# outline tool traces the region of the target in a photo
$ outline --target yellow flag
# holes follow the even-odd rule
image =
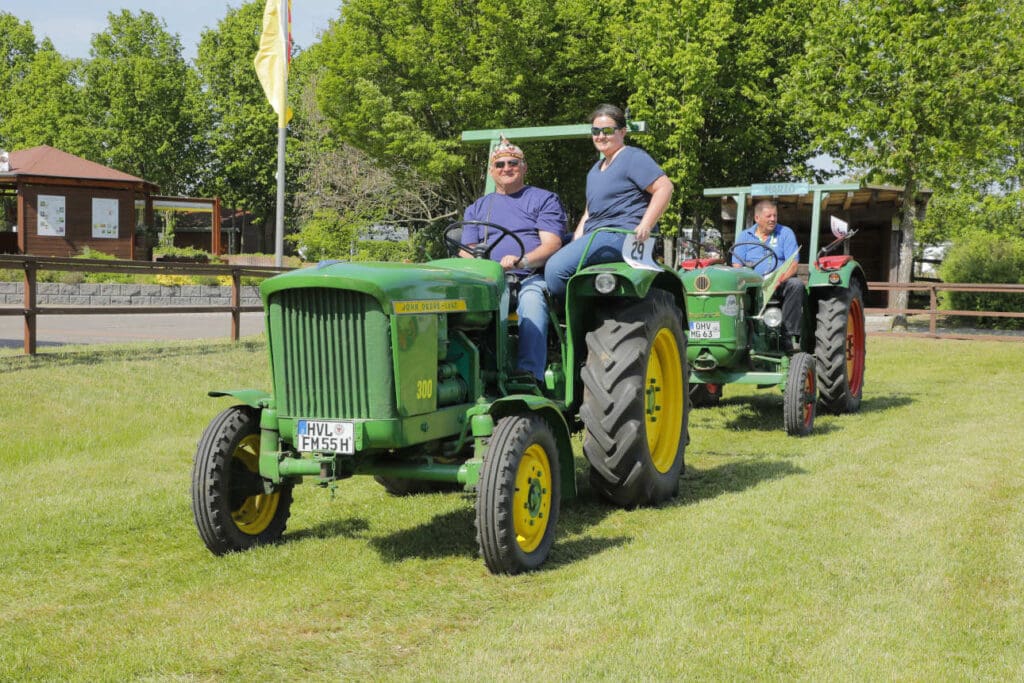
[[[263,18],[263,30],[254,63],[258,78],[271,105],[278,116],[278,128],[284,128],[292,117],[292,110],[287,105],[287,81],[290,53],[291,0],[289,0],[287,13],[288,27],[287,36],[282,29],[280,9],[283,0],[267,0]]]

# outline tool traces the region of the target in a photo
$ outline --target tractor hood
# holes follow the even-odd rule
[[[713,265],[705,268],[700,268],[681,272],[680,275],[686,292],[688,296],[708,294],[735,294],[744,293],[749,287],[761,285],[763,277],[751,269],[743,267],[731,267],[724,265]]]
[[[265,307],[271,295],[279,291],[302,288],[325,288],[349,290],[364,293],[379,301],[385,311],[391,313],[450,313],[495,310],[505,283],[500,264],[487,260],[452,258],[420,264],[364,262],[323,262],[313,267],[299,269],[265,280],[260,287],[261,297]]]

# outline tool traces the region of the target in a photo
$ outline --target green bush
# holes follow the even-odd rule
[[[54,275],[71,277],[58,277],[57,281],[69,284],[82,282],[91,283],[104,283],[127,284],[140,282],[140,276],[123,273],[87,273],[67,272],[65,273],[48,273]],[[79,259],[100,260],[120,260],[116,256],[87,247],[84,247],[82,252],[73,258]]]
[[[940,268],[940,274],[944,282],[955,283],[1004,284],[1024,284],[1024,239],[1019,237],[994,235],[990,233],[975,233],[959,240],[952,246]],[[1024,312],[1024,293],[946,292],[942,307],[947,310]],[[983,317],[973,319],[973,324],[1002,329],[1024,329],[1024,320]]]
[[[414,260],[415,251],[411,240],[399,242],[360,239],[360,234],[373,222],[363,219],[341,216],[331,211],[321,210],[305,223],[296,234],[287,236],[288,241],[297,245],[306,260],[313,262],[329,259],[337,259],[349,261],[387,261],[396,262]]]

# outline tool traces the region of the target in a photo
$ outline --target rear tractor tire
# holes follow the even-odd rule
[[[686,362],[686,343],[679,310],[672,295],[660,290],[652,290],[646,299],[607,314],[595,329],[587,334],[588,358],[581,374],[585,386],[580,415],[585,428],[584,452],[590,464],[590,484],[601,496],[622,507],[657,504],[677,494],[687,440],[688,402],[688,366]]]
[[[479,549],[487,567],[493,574],[515,574],[536,569],[545,561],[553,544],[561,497],[560,471],[556,441],[550,427],[541,417],[531,414],[506,416],[498,421],[481,468],[476,503],[476,524]]]
[[[260,448],[259,409],[241,405],[225,409],[208,425],[197,447],[192,474],[192,511],[200,536],[210,551],[217,555],[277,542],[285,530],[292,501],[292,484],[281,485],[271,493],[267,493],[258,466]]]
[[[837,414],[857,412],[860,407],[863,389],[866,357],[866,334],[863,298],[860,286],[855,280],[846,291],[840,289],[837,296],[819,301],[816,323],[815,354],[816,359],[820,409],[828,413]]]
[[[784,394],[784,421],[787,434],[793,436],[805,436],[812,431],[815,416],[816,398],[816,385],[815,362],[812,355],[801,352],[792,356]]]

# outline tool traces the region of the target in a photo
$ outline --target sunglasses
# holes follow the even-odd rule
[[[520,166],[520,160],[516,159],[512,159],[505,161],[497,161],[492,164],[497,169],[501,169],[505,168],[506,164],[511,168],[515,168]]]
[[[591,136],[597,136],[602,134],[608,136],[613,135],[615,131],[619,129],[618,127],[591,127]]]

